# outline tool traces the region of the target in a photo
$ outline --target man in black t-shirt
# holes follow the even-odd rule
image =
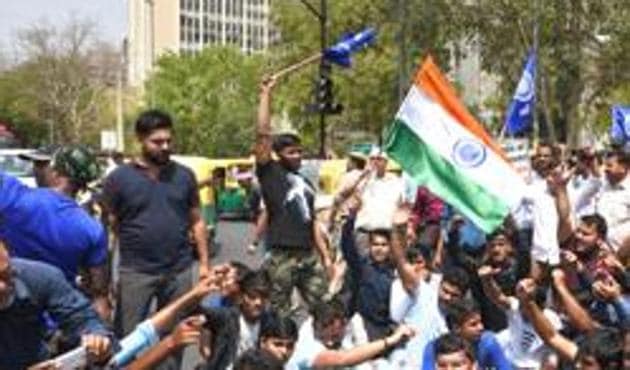
[[[272,280],[271,304],[273,308],[285,314],[290,313],[292,290],[296,287],[309,306],[323,298],[327,288],[327,279],[322,266],[329,272],[332,268],[332,260],[316,228],[314,209],[315,190],[308,180],[298,173],[301,165],[302,149],[299,137],[292,134],[281,134],[271,140],[270,116],[271,91],[275,83],[274,79],[265,79],[261,86],[255,153],[256,159],[256,170],[268,216],[267,240],[270,256],[265,266]],[[278,160],[272,160],[272,149],[278,156]]]
[[[209,274],[207,233],[205,223],[201,215],[197,183],[194,173],[188,168],[170,160],[172,144],[173,126],[170,116],[157,110],[143,112],[136,122],[136,136],[142,148],[141,156],[126,164],[120,165],[106,178],[104,188],[104,204],[114,219],[114,229],[118,237],[120,255],[119,284],[116,319],[118,333],[120,337],[128,334],[147,317],[154,297],[157,302],[158,310],[190,289],[192,285],[193,250],[189,238],[189,231],[193,234],[199,261],[200,279]]]

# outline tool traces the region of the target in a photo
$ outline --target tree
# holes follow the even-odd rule
[[[94,24],[73,19],[65,27],[59,28],[44,24],[18,31],[17,44],[20,60],[18,64],[0,73],[0,102],[6,111],[5,116],[21,117],[17,121],[28,122],[27,126],[21,125],[17,127],[19,131],[26,129],[30,141],[34,143],[45,141],[47,131],[49,138],[58,143],[75,142],[95,142],[101,128],[113,126],[113,111],[112,102],[107,93],[114,85],[115,68],[119,68],[119,54],[110,45],[97,41]]]
[[[371,134],[373,141],[377,140],[385,126],[392,121],[400,102],[399,90],[406,91],[410,84],[413,70],[423,56],[431,53],[446,67],[453,51],[452,44],[464,34],[464,30],[456,23],[450,21],[456,9],[449,7],[449,2],[442,0],[391,0],[381,1],[359,0],[329,0],[329,31],[331,44],[343,33],[359,30],[366,26],[377,27],[378,39],[374,46],[356,55],[353,69],[335,69],[333,75],[337,100],[345,106],[343,113],[329,118],[329,132],[350,132],[363,131]],[[280,29],[281,41],[271,52],[279,55],[274,65],[288,64],[320,49],[319,22],[300,1],[276,1],[274,5],[275,23]],[[317,71],[315,66],[292,75],[279,88],[279,106],[287,110],[293,120],[297,122],[301,133],[311,142],[318,129],[317,116],[304,114],[304,106],[313,102],[312,91]]]
[[[151,76],[147,84],[147,92],[154,97],[154,106],[173,114],[177,124],[176,140],[179,152],[199,154],[210,156],[240,156],[250,152],[254,128],[254,118],[257,107],[258,85],[265,63],[265,56],[258,55],[246,56],[235,48],[219,47],[210,47],[195,55],[184,55],[168,54],[159,59],[156,72]]]
[[[537,108],[543,130],[543,135],[576,144],[580,129],[596,127],[603,110],[608,110],[608,103],[616,90],[628,82],[630,75],[624,67],[630,47],[630,25],[627,20],[630,10],[620,1],[578,1],[560,0],[548,1],[510,0],[480,0],[463,5],[457,0],[451,0],[451,6],[461,8],[459,19],[470,38],[481,44],[483,68],[503,78],[499,92],[507,104],[518,80],[527,50],[533,46],[532,20],[537,17],[539,25],[538,73],[541,77],[538,91],[539,101]]]

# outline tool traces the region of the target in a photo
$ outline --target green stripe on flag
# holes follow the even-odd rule
[[[425,142],[420,138],[401,120],[395,120],[388,134],[385,144],[385,149],[389,156],[397,162],[414,180],[418,184],[423,185],[467,217],[486,233],[490,233],[503,223],[505,216],[509,213],[509,208],[502,200],[488,192],[474,181],[461,173],[449,160],[444,158],[432,149],[430,145]]]

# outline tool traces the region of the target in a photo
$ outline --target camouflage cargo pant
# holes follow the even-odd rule
[[[282,314],[287,315],[292,315],[292,297],[293,287],[297,289],[309,308],[315,303],[327,299],[328,280],[316,252],[311,249],[298,249],[276,248],[272,247],[269,252],[269,256],[263,267],[265,268],[272,282],[272,289],[270,297],[270,302],[273,309]]]

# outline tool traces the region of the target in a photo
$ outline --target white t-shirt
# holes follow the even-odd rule
[[[391,228],[391,224],[394,213],[404,199],[404,184],[401,178],[387,172],[382,178],[373,177],[368,180],[363,190],[361,197],[361,208],[356,219],[355,227],[370,230],[385,228]]]
[[[256,348],[259,336],[260,328],[260,322],[256,321],[255,323],[251,324],[246,321],[242,315],[240,315],[239,320],[239,331],[240,329],[239,341],[237,349],[237,356],[250,349]]]
[[[390,358],[391,364],[398,369],[411,369],[416,370],[422,368],[422,360],[425,347],[430,342],[448,331],[445,319],[438,306],[438,297],[439,287],[442,280],[442,274],[433,273],[428,281],[421,280],[414,294],[410,294],[404,289],[401,279],[397,278],[393,283],[390,299],[390,315],[395,322],[407,324],[416,330],[416,334],[404,347],[393,352]]]
[[[525,320],[519,309],[520,303],[515,297],[510,297],[510,307],[506,312],[509,326],[497,335],[497,339],[504,351],[507,358],[511,360],[516,369],[539,369],[545,356],[550,350],[544,343],[530,323]],[[543,312],[556,330],[562,329],[561,320],[554,310],[545,308]]]
[[[285,370],[308,370],[312,369],[315,360],[319,354],[328,349],[315,337],[313,329],[313,320],[311,316],[304,322],[300,328],[294,353],[285,366]],[[368,338],[364,326],[363,319],[356,313],[347,325],[345,334],[341,344],[341,349],[350,349],[360,345],[368,343]],[[372,368],[369,363],[365,363],[351,367],[335,367],[335,369],[344,369],[371,370]]]

